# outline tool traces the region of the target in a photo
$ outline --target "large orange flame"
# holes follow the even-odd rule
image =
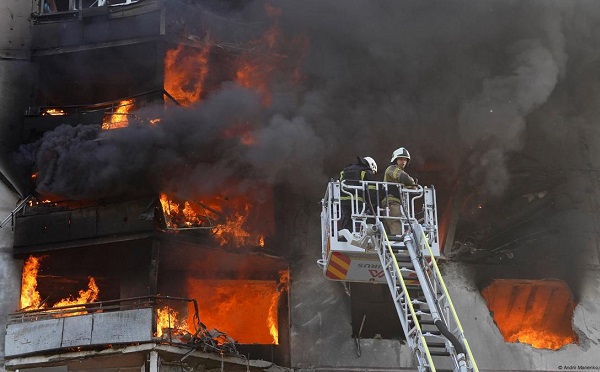
[[[536,348],[556,350],[567,344],[577,342],[576,336],[572,328],[572,320],[574,305],[570,291],[566,284],[559,280],[520,280],[498,279],[482,291],[482,295],[486,301],[496,323],[506,342],[517,342],[526,343]]]
[[[241,280],[203,280],[187,277],[187,286],[190,297],[199,298],[198,304],[200,313],[200,319],[209,329],[214,328],[227,334],[240,343],[278,344],[279,340],[278,331],[278,317],[277,310],[280,296],[287,287],[287,282],[284,284],[271,281]]]
[[[39,269],[40,269],[41,257],[30,256],[24,264],[22,275],[22,282],[20,302],[21,309],[39,308],[43,309],[48,308],[41,301],[41,296],[37,289]],[[84,304],[96,301],[99,294],[99,289],[93,277],[89,277],[88,289],[79,291],[79,297],[73,298],[70,296],[59,301],[53,304],[51,308],[55,308],[64,306]],[[85,312],[70,312],[64,316],[71,316],[86,313]]]
[[[204,83],[209,70],[208,66],[210,51],[210,45],[207,43],[200,49],[187,48],[181,44],[175,49],[171,49],[167,50],[165,58],[165,67],[164,86],[166,91],[179,103],[184,106],[188,106],[199,101],[204,91]]]
[[[273,232],[272,206],[270,195],[262,196],[262,203],[251,202],[259,197],[250,192],[246,195],[225,198],[219,194],[196,201],[175,201],[164,193],[159,196],[168,229],[205,228],[210,229],[220,246],[248,247],[264,247],[265,241],[265,236]],[[268,213],[263,213],[266,208]]]
[[[524,326],[526,327],[505,338],[505,341],[510,342],[519,342],[528,344],[536,348],[544,349],[557,350],[563,346],[574,342],[573,335],[565,336],[558,335],[550,331],[539,330],[529,326]]]
[[[38,308],[41,303],[41,298],[39,293],[37,290],[37,278],[41,260],[33,256],[31,256],[25,261],[22,274],[22,284],[21,288],[20,307],[21,309],[30,308]]]
[[[239,50],[244,52],[230,56],[232,71],[230,76],[226,77],[228,71],[222,66],[218,66],[222,80],[232,80],[241,86],[253,90],[261,95],[263,104],[268,107],[272,100],[270,88],[271,81],[276,78],[281,81],[289,80],[296,83],[301,77],[299,66],[300,56],[306,48],[307,38],[299,37],[289,40],[283,34],[278,24],[282,10],[267,4],[264,11],[272,20],[273,25],[262,35],[250,41]],[[208,82],[208,77],[214,75],[211,71],[211,48],[220,42],[212,37],[206,37],[200,49],[182,45],[167,51],[165,57],[165,67],[164,86],[166,91],[183,106],[188,106],[199,101],[214,88],[218,87],[219,81],[214,81],[212,86]]]

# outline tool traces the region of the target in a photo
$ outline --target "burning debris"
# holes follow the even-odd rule
[[[175,201],[164,193],[160,195],[160,201],[164,215],[167,231],[180,231],[194,229],[202,229],[211,232],[220,246],[234,247],[238,248],[245,247],[265,247],[265,237],[272,235],[274,228],[274,223],[272,207],[272,198],[269,193],[261,192],[262,196],[259,200],[257,194],[250,192],[247,194],[234,197],[225,197],[221,195],[216,195],[193,201]]]
[[[157,330],[154,336],[162,339],[170,343],[176,342],[190,345],[192,348],[181,360],[185,360],[194,350],[201,350],[205,352],[217,352],[226,355],[231,355],[240,356],[236,346],[237,342],[225,333],[215,329],[209,330],[197,317],[197,309],[185,319],[180,313],[167,305],[156,308],[157,324]]]
[[[121,128],[129,126],[129,121],[128,116],[134,107],[135,100],[133,99],[121,100],[116,107],[110,107],[113,112],[105,116],[102,125],[102,129],[105,130]]]

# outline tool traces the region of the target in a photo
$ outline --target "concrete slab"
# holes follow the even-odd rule
[[[68,347],[88,345],[91,344],[91,336],[93,321],[92,316],[76,316],[64,318],[64,329],[61,342],[61,347]]]
[[[49,350],[61,348],[61,343],[64,319],[59,319],[50,319],[33,322],[18,323],[8,325],[6,338],[5,353],[7,357],[37,352],[41,350]]]
[[[145,309],[140,309],[98,314],[93,314],[93,329],[91,335],[91,344],[95,345],[100,344],[108,344],[132,342],[146,342],[152,340],[153,317],[153,310],[149,308]]]

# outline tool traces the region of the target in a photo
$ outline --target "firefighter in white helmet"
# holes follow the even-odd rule
[[[344,181],[344,185],[357,186],[361,185],[360,181],[375,181],[375,175],[377,171],[377,165],[375,161],[372,157],[357,157],[357,163],[346,166],[340,173],[339,181]],[[354,228],[352,221],[352,197],[342,192],[340,199],[341,201],[341,220],[337,230],[346,229],[353,233]],[[367,212],[372,211],[371,203],[376,203],[376,187],[374,184],[367,186],[368,194],[364,188],[354,202],[355,207],[355,212],[362,211],[363,203],[367,203]],[[352,193],[352,189],[347,190]]]
[[[390,163],[384,174],[384,182],[396,183],[408,187],[413,187],[417,185],[416,180],[412,177],[404,170],[410,161],[410,154],[406,148],[400,147],[393,152]],[[388,195],[383,199],[382,204],[389,207],[389,213],[390,217],[401,217],[401,201],[400,188],[396,187],[388,187]],[[402,234],[402,228],[400,219],[390,219],[386,220],[389,235],[398,235]]]

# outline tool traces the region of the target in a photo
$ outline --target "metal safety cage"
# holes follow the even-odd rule
[[[361,181],[356,185],[350,185],[343,181],[330,181],[328,185],[324,196],[321,201],[322,207],[321,217],[322,229],[322,261],[318,262],[321,266],[327,259],[332,250],[339,250],[364,251],[346,243],[360,236],[361,230],[367,223],[374,224],[380,221],[385,224],[390,221],[396,220],[400,221],[403,231],[408,231],[412,221],[418,221],[422,227],[434,256],[440,256],[436,196],[434,186],[412,186],[408,187],[397,183],[370,181]],[[351,212],[352,225],[348,232],[341,230],[342,207],[342,198]],[[390,215],[390,205],[395,195],[401,195],[402,205],[400,216]]]

